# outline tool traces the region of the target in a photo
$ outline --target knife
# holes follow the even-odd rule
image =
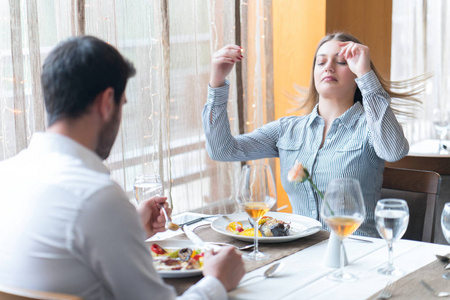
[[[212,215],[210,216],[205,216],[194,219],[180,224],[177,224],[181,227],[182,227],[186,225],[191,225],[198,222],[202,221],[209,218],[216,217],[218,216],[216,215]]]
[[[196,247],[203,249],[208,249],[205,245],[204,241],[187,226],[186,225],[182,227],[181,227],[185,234],[191,242],[193,242]]]
[[[450,264],[449,264],[445,267],[445,271],[446,270],[450,269]]]

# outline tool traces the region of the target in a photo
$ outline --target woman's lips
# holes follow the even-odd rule
[[[323,78],[322,81],[337,81],[337,79],[333,76],[327,76]]]

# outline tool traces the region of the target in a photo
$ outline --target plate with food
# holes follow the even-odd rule
[[[287,213],[273,212],[269,212],[259,221],[258,242],[263,243],[278,243],[292,241],[307,236],[311,235],[319,231],[322,227],[320,222],[314,219],[308,217]],[[244,241],[252,242],[254,238],[254,230],[246,212],[242,212],[215,219],[211,224],[212,229],[222,234]]]
[[[202,274],[204,250],[197,248],[192,242],[183,240],[163,240],[161,241],[146,241],[153,258],[153,265],[160,276],[164,278],[177,278],[197,276]]]

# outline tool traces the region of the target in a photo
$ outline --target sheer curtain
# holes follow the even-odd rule
[[[274,120],[273,71],[272,20],[272,1],[266,0],[259,0],[257,1],[241,1],[240,10],[240,15],[242,32],[241,35],[241,45],[244,49],[244,57],[242,71],[242,84],[243,88],[242,99],[242,132],[250,132],[267,123]],[[275,175],[275,159],[266,159],[260,163],[270,164],[274,177]]]
[[[246,100],[238,104],[237,77],[234,73],[230,76],[231,87],[229,113],[233,134],[239,133],[238,105],[251,105],[245,119],[249,126],[258,126],[270,119],[265,102],[267,91],[265,72],[266,61],[264,35],[268,1],[248,1],[252,6],[245,1],[213,0],[44,0],[0,0],[0,149],[0,160],[12,157],[27,146],[33,133],[45,129],[45,116],[40,86],[40,73],[41,65],[49,51],[61,40],[76,34],[87,34],[96,36],[116,46],[122,54],[134,62],[138,72],[136,76],[130,80],[126,91],[128,102],[123,111],[122,126],[110,156],[106,162],[114,179],[122,186],[131,198],[134,178],[137,174],[156,172],[164,178],[165,193],[173,201],[174,214],[186,211],[198,211],[206,213],[225,212],[228,204],[234,204],[234,188],[241,163],[213,162],[205,151],[201,115],[202,108],[205,103],[211,53],[226,44],[236,42],[236,9],[241,13],[240,23],[246,23],[243,13],[248,14],[253,23],[239,32],[245,42],[247,62],[241,67],[251,69],[245,76]],[[264,78],[262,83],[255,78]]]
[[[422,98],[423,104],[423,109],[417,113],[417,119],[408,122],[404,128],[408,139],[411,143],[430,138],[438,138],[433,126],[433,121],[437,118],[435,114],[436,110],[443,112],[450,111],[450,57],[448,51],[450,47],[450,3],[446,0],[393,0],[392,48],[391,73],[391,80],[400,80],[431,72],[434,76],[428,81],[426,93]]]

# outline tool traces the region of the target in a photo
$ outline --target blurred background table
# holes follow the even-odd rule
[[[441,188],[439,197],[436,206],[435,230],[434,243],[448,244],[445,239],[441,231],[440,220],[441,214],[445,203],[450,201],[450,154],[439,154],[439,140],[428,139],[411,145],[409,153],[406,157],[396,162],[391,163],[387,162],[385,166],[400,168],[424,170],[428,170],[436,172],[441,175]],[[443,143],[450,152],[450,140],[444,140]]]

